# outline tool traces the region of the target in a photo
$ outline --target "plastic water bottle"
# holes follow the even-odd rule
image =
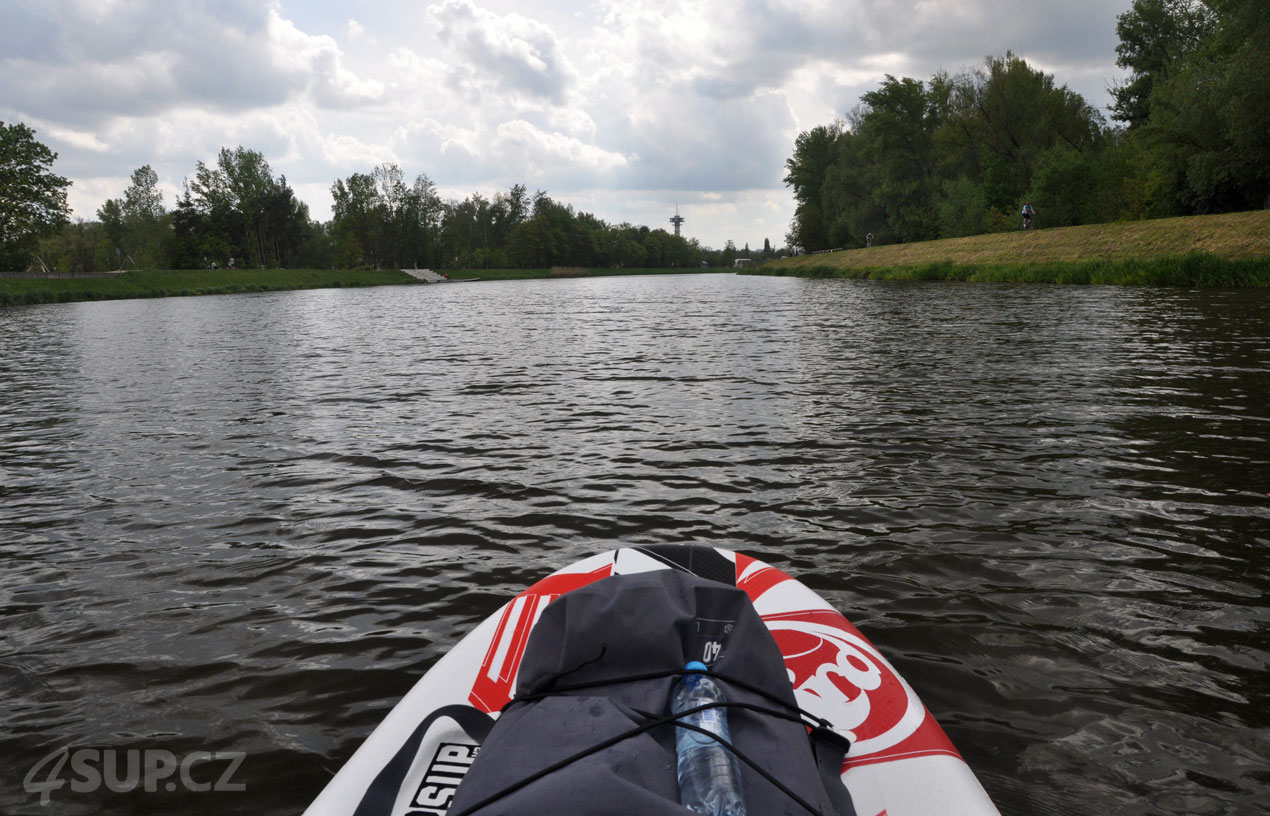
[[[682,804],[693,812],[715,816],[745,816],[746,810],[742,796],[739,766],[735,755],[712,737],[684,728],[676,728],[677,772]],[[671,711],[675,714],[706,704],[724,702],[726,698],[718,683],[708,676],[697,673],[708,670],[704,663],[694,661],[685,665],[686,672],[675,685],[671,697]],[[684,717],[680,721],[707,730],[730,742],[726,708],[709,708]]]

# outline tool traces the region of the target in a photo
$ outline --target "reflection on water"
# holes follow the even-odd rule
[[[516,282],[61,305],[4,310],[0,377],[0,614],[7,640],[0,658],[0,756],[11,781],[61,746],[243,752],[245,793],[53,793],[51,811],[15,783],[0,791],[0,812],[295,812],[308,801],[418,675],[474,624],[542,572],[618,543],[699,542],[740,549],[781,565],[833,600],[890,655],[935,712],[1005,813],[1253,813],[1270,796],[1265,547],[1270,541],[1269,293],[1028,286],[969,286],[742,278],[725,275]]]

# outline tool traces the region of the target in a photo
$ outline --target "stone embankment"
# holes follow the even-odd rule
[[[446,282],[448,279],[443,275],[428,269],[402,269],[401,271],[415,278],[428,283],[435,283]]]

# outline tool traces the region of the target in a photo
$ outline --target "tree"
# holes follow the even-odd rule
[[[1132,9],[1118,16],[1116,30],[1120,42],[1117,47],[1117,66],[1131,70],[1130,78],[1110,89],[1115,100],[1112,106],[1113,118],[1126,123],[1131,129],[1146,124],[1150,114],[1150,98],[1156,86],[1165,80],[1184,58],[1196,52],[1211,34],[1216,24],[1216,18],[1211,10],[1199,0],[1134,0]]]
[[[356,257],[348,257],[343,259],[345,265],[354,266],[363,264],[378,265],[382,228],[377,208],[379,204],[377,193],[377,184],[372,174],[354,173],[345,180],[337,180],[331,189],[333,200],[331,229],[334,237],[352,251]]]
[[[841,122],[835,122],[826,126],[818,126],[800,134],[796,140],[793,156],[786,161],[787,173],[783,182],[792,188],[797,205],[787,241],[792,246],[800,246],[809,251],[821,250],[828,247],[824,209],[823,191],[826,175],[836,157],[835,146],[844,129]]]
[[[107,199],[98,209],[96,214],[105,231],[105,237],[113,247],[120,248],[125,242],[125,227],[122,203],[119,199]]]
[[[888,75],[880,88],[861,97],[869,111],[864,120],[863,131],[871,148],[869,160],[881,169],[884,181],[872,191],[874,200],[881,204],[891,231],[903,242],[937,237],[937,223],[934,211],[934,174],[933,141],[935,131],[940,124],[939,116],[922,82],[911,78],[897,79]]]
[[[35,139],[35,131],[22,123],[7,125],[0,120],[0,268],[18,268],[27,266],[30,254],[41,237],[51,234],[70,221],[66,193],[70,181],[50,171],[57,154]]]
[[[56,233],[40,240],[37,253],[49,265],[57,270],[74,274],[91,274],[116,267],[118,262],[101,224],[79,220],[64,226]]]
[[[198,161],[194,181],[187,181],[187,191],[198,217],[186,222],[199,226],[201,254],[210,262],[224,263],[231,256],[240,267],[290,265],[305,236],[312,235],[307,206],[296,199],[284,176],[274,179],[268,162],[260,152],[240,146],[234,149],[221,148],[214,168]]]
[[[1055,227],[1070,226],[1096,222],[1104,220],[1098,209],[1098,164],[1096,156],[1078,151],[1065,144],[1058,144],[1039,156],[1032,178],[1028,199],[1041,209],[1046,226]]]
[[[1147,146],[1167,170],[1177,211],[1183,213],[1215,212],[1262,207],[1270,200],[1270,166],[1265,157],[1270,154],[1270,79],[1264,67],[1266,53],[1270,53],[1270,11],[1264,2],[1245,0],[1207,0],[1214,17],[1211,28],[1202,29],[1199,43],[1152,85],[1149,98],[1150,117],[1142,124]]]
[[[132,174],[131,184],[124,192],[123,199],[108,199],[96,212],[103,225],[117,264],[122,261],[125,254],[136,264],[145,268],[162,267],[172,253],[171,247],[166,246],[169,242],[168,227],[170,223],[162,202],[162,194],[158,189],[158,175],[149,165],[144,165]]]
[[[124,217],[154,222],[162,218],[165,213],[162,193],[158,189],[158,176],[148,163],[134,171],[131,178],[131,184],[125,191],[122,209]]]
[[[177,198],[176,207],[172,214],[172,224],[174,236],[173,250],[169,262],[174,269],[192,269],[203,268],[205,251],[202,244],[205,231],[204,217],[198,210],[193,201],[187,183],[183,196]]]
[[[798,205],[788,240],[809,249],[865,245],[870,233],[876,244],[957,236],[1002,229],[1031,186],[1038,167],[1047,160],[1046,193],[1062,194],[1064,217],[1077,224],[1104,210],[1112,198],[1087,189],[1099,155],[1108,139],[1104,120],[1083,98],[1009,52],[1003,57],[990,57],[980,67],[952,76],[940,70],[927,82],[887,75],[878,88],[863,95],[861,104],[833,127],[801,133],[787,167]],[[1080,175],[1064,188],[1062,168],[1079,168]]]
[[[1100,114],[1081,97],[1064,86],[1057,86],[1053,76],[1032,68],[1023,60],[1008,52],[1003,58],[989,57],[982,67],[954,79],[953,117],[959,120],[950,131],[954,140],[965,138],[971,143],[959,143],[964,150],[974,152],[978,159],[978,172],[990,205],[1005,211],[1013,210],[1030,185],[1031,175],[1041,154],[1059,143],[1081,152],[1099,147],[1105,125]]]
[[[416,177],[406,197],[402,219],[403,229],[402,244],[405,255],[400,261],[412,267],[439,265],[438,239],[443,211],[443,204],[435,185],[427,175],[421,174]]]

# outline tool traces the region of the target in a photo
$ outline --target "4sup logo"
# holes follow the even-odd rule
[[[63,747],[43,757],[28,772],[22,784],[26,792],[40,797],[40,805],[49,805],[54,794],[68,787],[72,793],[93,793],[105,789],[115,793],[174,791],[205,792],[242,792],[247,786],[233,780],[246,755],[241,752],[216,752],[194,751],[182,757],[163,749],[108,749]]]

